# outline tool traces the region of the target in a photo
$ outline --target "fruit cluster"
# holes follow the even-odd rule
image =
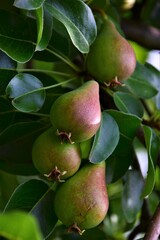
[[[108,209],[108,199],[105,181],[105,162],[95,165],[88,163],[84,166],[80,168],[81,162],[81,155],[80,142],[83,142],[93,137],[96,133],[100,126],[101,120],[101,111],[99,97],[99,84],[93,80],[85,83],[80,87],[61,96],[54,102],[51,108],[50,116],[51,122],[53,126],[38,137],[33,145],[32,156],[33,161],[38,171],[47,177],[52,180],[56,180],[60,182],[65,179],[69,178],[66,182],[62,184],[57,188],[54,203],[55,211],[59,219],[68,227],[70,231],[75,230],[81,234],[83,230],[94,227],[100,223],[104,218]]]
[[[105,179],[105,161],[98,164],[87,163],[81,167],[81,152],[80,143],[92,138],[99,129],[101,122],[101,110],[99,96],[99,83],[105,83],[108,85],[126,79],[131,75],[135,68],[136,62],[134,51],[127,41],[119,33],[112,22],[108,18],[104,18],[104,21],[101,27],[101,31],[92,45],[85,62],[87,72],[96,80],[91,80],[86,82],[80,87],[72,91],[66,93],[59,97],[53,104],[51,108],[50,116],[52,127],[37,138],[33,146],[32,156],[34,164],[38,171],[47,177],[52,180],[56,180],[60,182],[66,179],[65,183],[60,184],[56,191],[54,202],[55,211],[59,220],[71,230],[75,230],[81,234],[83,230],[97,226],[105,218],[109,205]]]

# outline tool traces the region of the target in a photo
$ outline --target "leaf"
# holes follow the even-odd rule
[[[36,217],[39,224],[44,237],[46,237],[53,229],[58,220],[54,211],[53,205],[53,201],[54,195],[53,191],[49,188],[47,184],[42,181],[34,179],[26,182],[17,187],[7,204],[4,210],[4,212],[16,210],[22,210],[27,212],[30,213]]]
[[[14,14],[10,12],[0,9],[0,20],[1,24],[0,29],[0,49],[4,52],[11,58],[16,61],[23,63],[28,61],[32,58],[34,51],[34,46],[31,39],[30,30],[27,21],[26,21],[19,15]]]
[[[159,82],[160,76],[160,71],[159,71],[154,67],[151,65],[147,63],[146,62],[145,66],[151,73],[152,71],[152,76],[151,81],[152,79],[152,85],[156,87],[156,89],[160,89],[160,80]],[[154,98],[155,104],[156,102],[156,106],[159,110],[160,108],[160,90],[158,93]]]
[[[134,152],[133,154],[132,140],[129,139],[122,135],[120,135],[120,139],[118,144],[115,150],[111,156],[106,160],[106,165],[107,173],[106,178],[108,183],[112,183],[123,177],[127,171],[133,160]]]
[[[15,0],[13,5],[18,8],[26,9],[27,10],[32,10],[37,9],[41,7],[45,0],[33,0],[35,1],[31,0],[22,0],[24,1],[20,0]]]
[[[143,106],[142,105],[139,99],[136,98],[136,97],[129,93],[119,92],[115,92],[113,96],[114,101],[118,109],[123,112],[132,114],[137,116],[141,118],[143,116],[144,112]]]
[[[141,123],[141,119],[138,117],[134,115],[127,113],[122,112],[115,110],[107,110],[106,112],[114,118],[118,125],[120,133],[126,137],[130,139],[132,139],[134,138]]]
[[[89,161],[93,163],[97,163],[107,159],[112,153],[116,147],[118,143],[119,139],[119,129],[117,124],[113,118],[108,114],[105,112],[103,112],[102,115],[101,125],[99,129],[94,138],[94,139],[91,151],[89,157]]]
[[[14,107],[20,111],[25,112],[35,112],[39,110],[42,106],[44,104],[45,98],[45,90],[43,89],[43,85],[40,80],[33,76],[34,75],[23,73],[19,73],[10,81],[6,89],[6,94],[10,97],[8,98],[13,98],[12,103]]]
[[[125,178],[125,184],[123,189],[122,202],[122,206],[124,214],[128,222],[130,223],[136,220],[137,215],[138,213],[141,209],[143,203],[143,199],[141,198],[141,194],[143,189],[144,183],[144,181],[141,174],[136,170],[129,170]]]
[[[127,80],[126,79],[125,84],[131,92],[137,96],[137,97],[147,99],[154,97],[158,92],[158,90],[152,83],[153,75],[151,71],[141,64],[138,64],[138,62],[135,70],[131,77]]]
[[[13,240],[11,239],[27,240],[32,239],[37,240],[41,240],[43,239],[38,225],[37,222],[34,217],[23,212],[18,211],[14,211],[14,212],[3,214],[0,215],[0,236],[4,237],[6,239]]]
[[[48,10],[52,15],[52,16],[58,20],[62,23],[63,23],[68,32],[69,35],[73,43],[78,50],[83,53],[88,53],[89,51],[89,47],[94,40],[96,36],[97,33],[96,24],[94,17],[90,8],[83,2],[79,0],[74,1],[70,0],[60,1],[61,0],[57,0],[49,1],[49,0],[45,2],[45,5]]]
[[[148,168],[147,177],[145,181],[145,184],[144,189],[142,195],[142,197],[146,197],[146,196],[150,195],[150,194],[152,191],[154,187],[155,181],[155,170],[152,157],[151,152],[152,146],[152,142],[153,136],[152,129],[147,126],[143,126],[144,133],[146,145],[147,150],[148,154]]]
[[[45,49],[48,45],[52,35],[53,20],[52,17],[46,8],[40,7],[42,8],[40,8],[36,10],[37,24],[37,33],[38,31],[37,41],[36,50],[41,51]]]
[[[16,69],[17,65],[17,63],[7,56],[4,52],[0,51],[0,94],[4,94],[5,89],[7,85],[11,78],[13,78],[13,76],[17,73]]]
[[[1,169],[10,173],[18,175],[32,175],[37,174],[37,170],[35,168],[32,162],[32,157],[31,155],[33,142],[46,128],[47,127],[38,122],[21,122],[10,126],[6,129],[0,134],[0,169]]]

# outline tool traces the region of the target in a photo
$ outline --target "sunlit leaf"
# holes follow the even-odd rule
[[[32,10],[40,8],[42,4],[43,4],[45,0],[33,0],[35,1],[31,0],[15,0],[14,2],[14,6],[18,8],[20,8],[28,10]]]
[[[36,217],[39,224],[42,232],[45,237],[50,233],[57,222],[57,218],[55,214],[53,206],[53,202],[54,194],[47,184],[42,181],[33,179],[18,186],[11,197],[5,208],[5,212],[13,210],[22,210],[27,212],[30,213]]]
[[[145,139],[147,149],[148,153],[148,170],[146,179],[144,189],[142,195],[144,197],[148,196],[152,191],[154,187],[155,181],[155,170],[152,157],[151,153],[151,149],[153,136],[152,129],[147,126],[143,126]]]
[[[46,8],[42,7],[36,10],[37,22],[37,31],[38,29],[37,43],[36,50],[41,51],[45,49],[47,47],[52,35],[52,29],[53,21],[52,17]]]
[[[20,211],[9,212],[11,213],[1,214],[0,217],[0,236],[5,237],[3,238],[11,240],[14,239],[20,239],[27,240],[32,239],[37,240],[41,240],[43,239],[38,225],[36,219],[32,216]]]
[[[80,51],[83,53],[88,53],[89,51],[89,47],[94,40],[96,36],[96,25],[94,17],[90,8],[83,2],[79,0],[75,1],[69,0],[61,1],[57,0],[49,1],[49,0],[45,2],[45,5],[48,10],[52,15],[55,18],[64,24],[73,43],[78,49]]]

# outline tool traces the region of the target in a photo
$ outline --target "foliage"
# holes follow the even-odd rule
[[[106,181],[110,204],[109,211],[102,224],[95,228],[88,230],[81,236],[74,233],[67,233],[66,229],[56,217],[53,207],[54,193],[57,187],[57,183],[47,181],[45,177],[40,175],[34,167],[31,156],[33,143],[38,136],[51,126],[50,117],[50,109],[53,102],[63,94],[77,88],[92,78],[87,72],[85,66],[86,56],[98,34],[101,23],[101,13],[106,13],[114,22],[121,33],[125,36],[121,24],[121,20],[137,20],[142,21],[159,29],[158,1],[134,1],[133,5],[125,5],[126,1],[104,0],[36,0],[32,1],[8,0],[1,0],[0,11],[0,148],[0,238],[11,239],[45,239],[49,240],[56,239],[102,240],[109,239],[121,240],[132,239],[140,233],[145,234],[148,221],[153,214],[159,202],[160,186],[160,97],[159,87],[160,73],[158,69],[146,62],[146,57],[151,49],[142,47],[136,39],[131,43],[136,53],[137,63],[134,73],[121,86],[108,86],[100,83],[100,97],[102,113],[102,120],[100,128],[96,134],[82,149],[83,163],[90,161],[93,165],[106,160]]]

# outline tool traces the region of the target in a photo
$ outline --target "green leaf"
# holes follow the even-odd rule
[[[54,211],[53,204],[54,193],[53,192],[48,186],[47,184],[42,181],[34,179],[24,183],[17,187],[7,204],[4,210],[4,212],[16,210],[22,210],[27,212],[30,213],[36,217],[39,224],[44,237],[46,237],[51,232],[58,220]]]
[[[43,85],[40,80],[35,77],[31,74],[19,73],[10,81],[6,89],[6,94],[10,97],[8,98],[13,98],[12,103],[14,107],[20,111],[25,112],[35,112],[39,110],[43,105],[45,100],[45,90],[43,89]]]
[[[88,53],[89,51],[89,47],[94,40],[96,36],[97,31],[96,27],[96,23],[94,17],[90,8],[83,2],[79,0],[74,1],[70,0],[60,1],[61,0],[57,0],[49,1],[49,0],[45,2],[45,5],[48,10],[52,15],[55,18],[64,24],[73,43],[78,50],[83,53]]]
[[[28,10],[32,10],[37,9],[41,7],[45,0],[33,0],[35,1],[31,0],[15,0],[14,2],[14,6],[18,8],[20,8]]]
[[[122,112],[115,110],[107,110],[106,112],[114,118],[118,125],[120,133],[126,137],[130,139],[132,139],[134,138],[141,123],[141,119],[138,117],[134,115],[127,113]]]
[[[136,69],[132,75],[129,79],[125,81],[125,85],[127,86],[130,91],[138,97],[142,98],[147,99],[154,97],[158,92],[158,89],[152,84],[152,80],[154,76],[153,75],[151,71],[144,66],[140,64],[137,64]]]
[[[127,171],[133,160],[134,152],[133,154],[132,140],[129,139],[122,135],[120,135],[120,139],[118,144],[115,150],[111,156],[106,160],[106,167],[107,171],[106,178],[108,183],[114,182],[123,177]]]
[[[0,10],[0,20],[1,24],[0,29],[0,49],[4,52],[10,57],[14,60],[23,63],[29,61],[33,55],[34,51],[34,46],[32,42],[30,34],[30,30],[27,22],[19,15],[14,14],[10,12],[5,11],[1,9]]]
[[[0,94],[4,94],[5,90],[6,87],[10,80],[11,79],[12,79],[15,74],[16,76],[17,70],[16,72],[17,63],[7,56],[4,52],[0,51]]]
[[[107,159],[112,153],[116,147],[118,143],[119,139],[119,130],[118,126],[116,122],[110,115],[105,112],[103,112],[102,115],[101,125],[99,129],[94,138],[94,139],[91,151],[89,157],[89,161],[93,163],[97,163]]]
[[[130,223],[136,220],[137,215],[141,208],[143,203],[143,199],[141,198],[141,194],[143,189],[144,183],[141,173],[136,170],[129,170],[125,178],[125,184],[123,189],[122,202],[122,206],[124,214],[128,222],[130,222]]]
[[[4,212],[10,211],[13,210],[22,210],[27,212],[31,212],[32,210],[36,205],[39,200],[45,195],[49,188],[47,184],[44,182],[39,180],[33,179],[23,183],[16,188],[8,202],[4,210]]]
[[[47,126],[45,126],[38,122],[24,122],[22,123],[17,123],[8,127],[8,128],[3,131],[0,135],[0,169],[7,172],[18,175],[32,175],[37,174],[37,171],[34,166],[32,162],[32,155],[31,157],[32,147],[33,143],[38,136],[45,130]]]
[[[152,146],[153,134],[152,129],[147,126],[143,126],[144,133],[146,145],[147,150],[148,154],[148,168],[147,177],[146,177],[144,189],[142,195],[144,197],[149,196],[152,191],[154,187],[155,181],[155,170],[154,166],[151,152]]]
[[[45,49],[48,45],[52,35],[53,20],[52,17],[49,12],[46,8],[40,7],[42,8],[40,8],[36,10],[37,24],[37,30],[38,34],[37,39],[37,43],[36,50],[41,51]]]
[[[41,240],[43,239],[38,225],[37,222],[34,217],[23,212],[18,211],[14,211],[14,212],[3,214],[0,215],[0,236],[4,237],[5,239],[14,240],[12,239],[27,240],[33,239],[36,240]]]
[[[119,92],[115,92],[113,96],[113,97],[115,104],[119,110],[123,112],[132,114],[137,116],[141,118],[143,116],[144,112],[143,106],[142,105],[139,99],[136,98],[136,97],[129,93]]]
[[[152,85],[156,87],[156,89],[160,89],[160,80],[159,82],[160,76],[160,71],[156,69],[156,68],[151,65],[147,63],[146,62],[145,66],[151,73],[152,71],[152,76],[151,81],[152,79]],[[154,98],[155,104],[156,102],[156,106],[159,110],[160,108],[160,90],[158,93]]]

